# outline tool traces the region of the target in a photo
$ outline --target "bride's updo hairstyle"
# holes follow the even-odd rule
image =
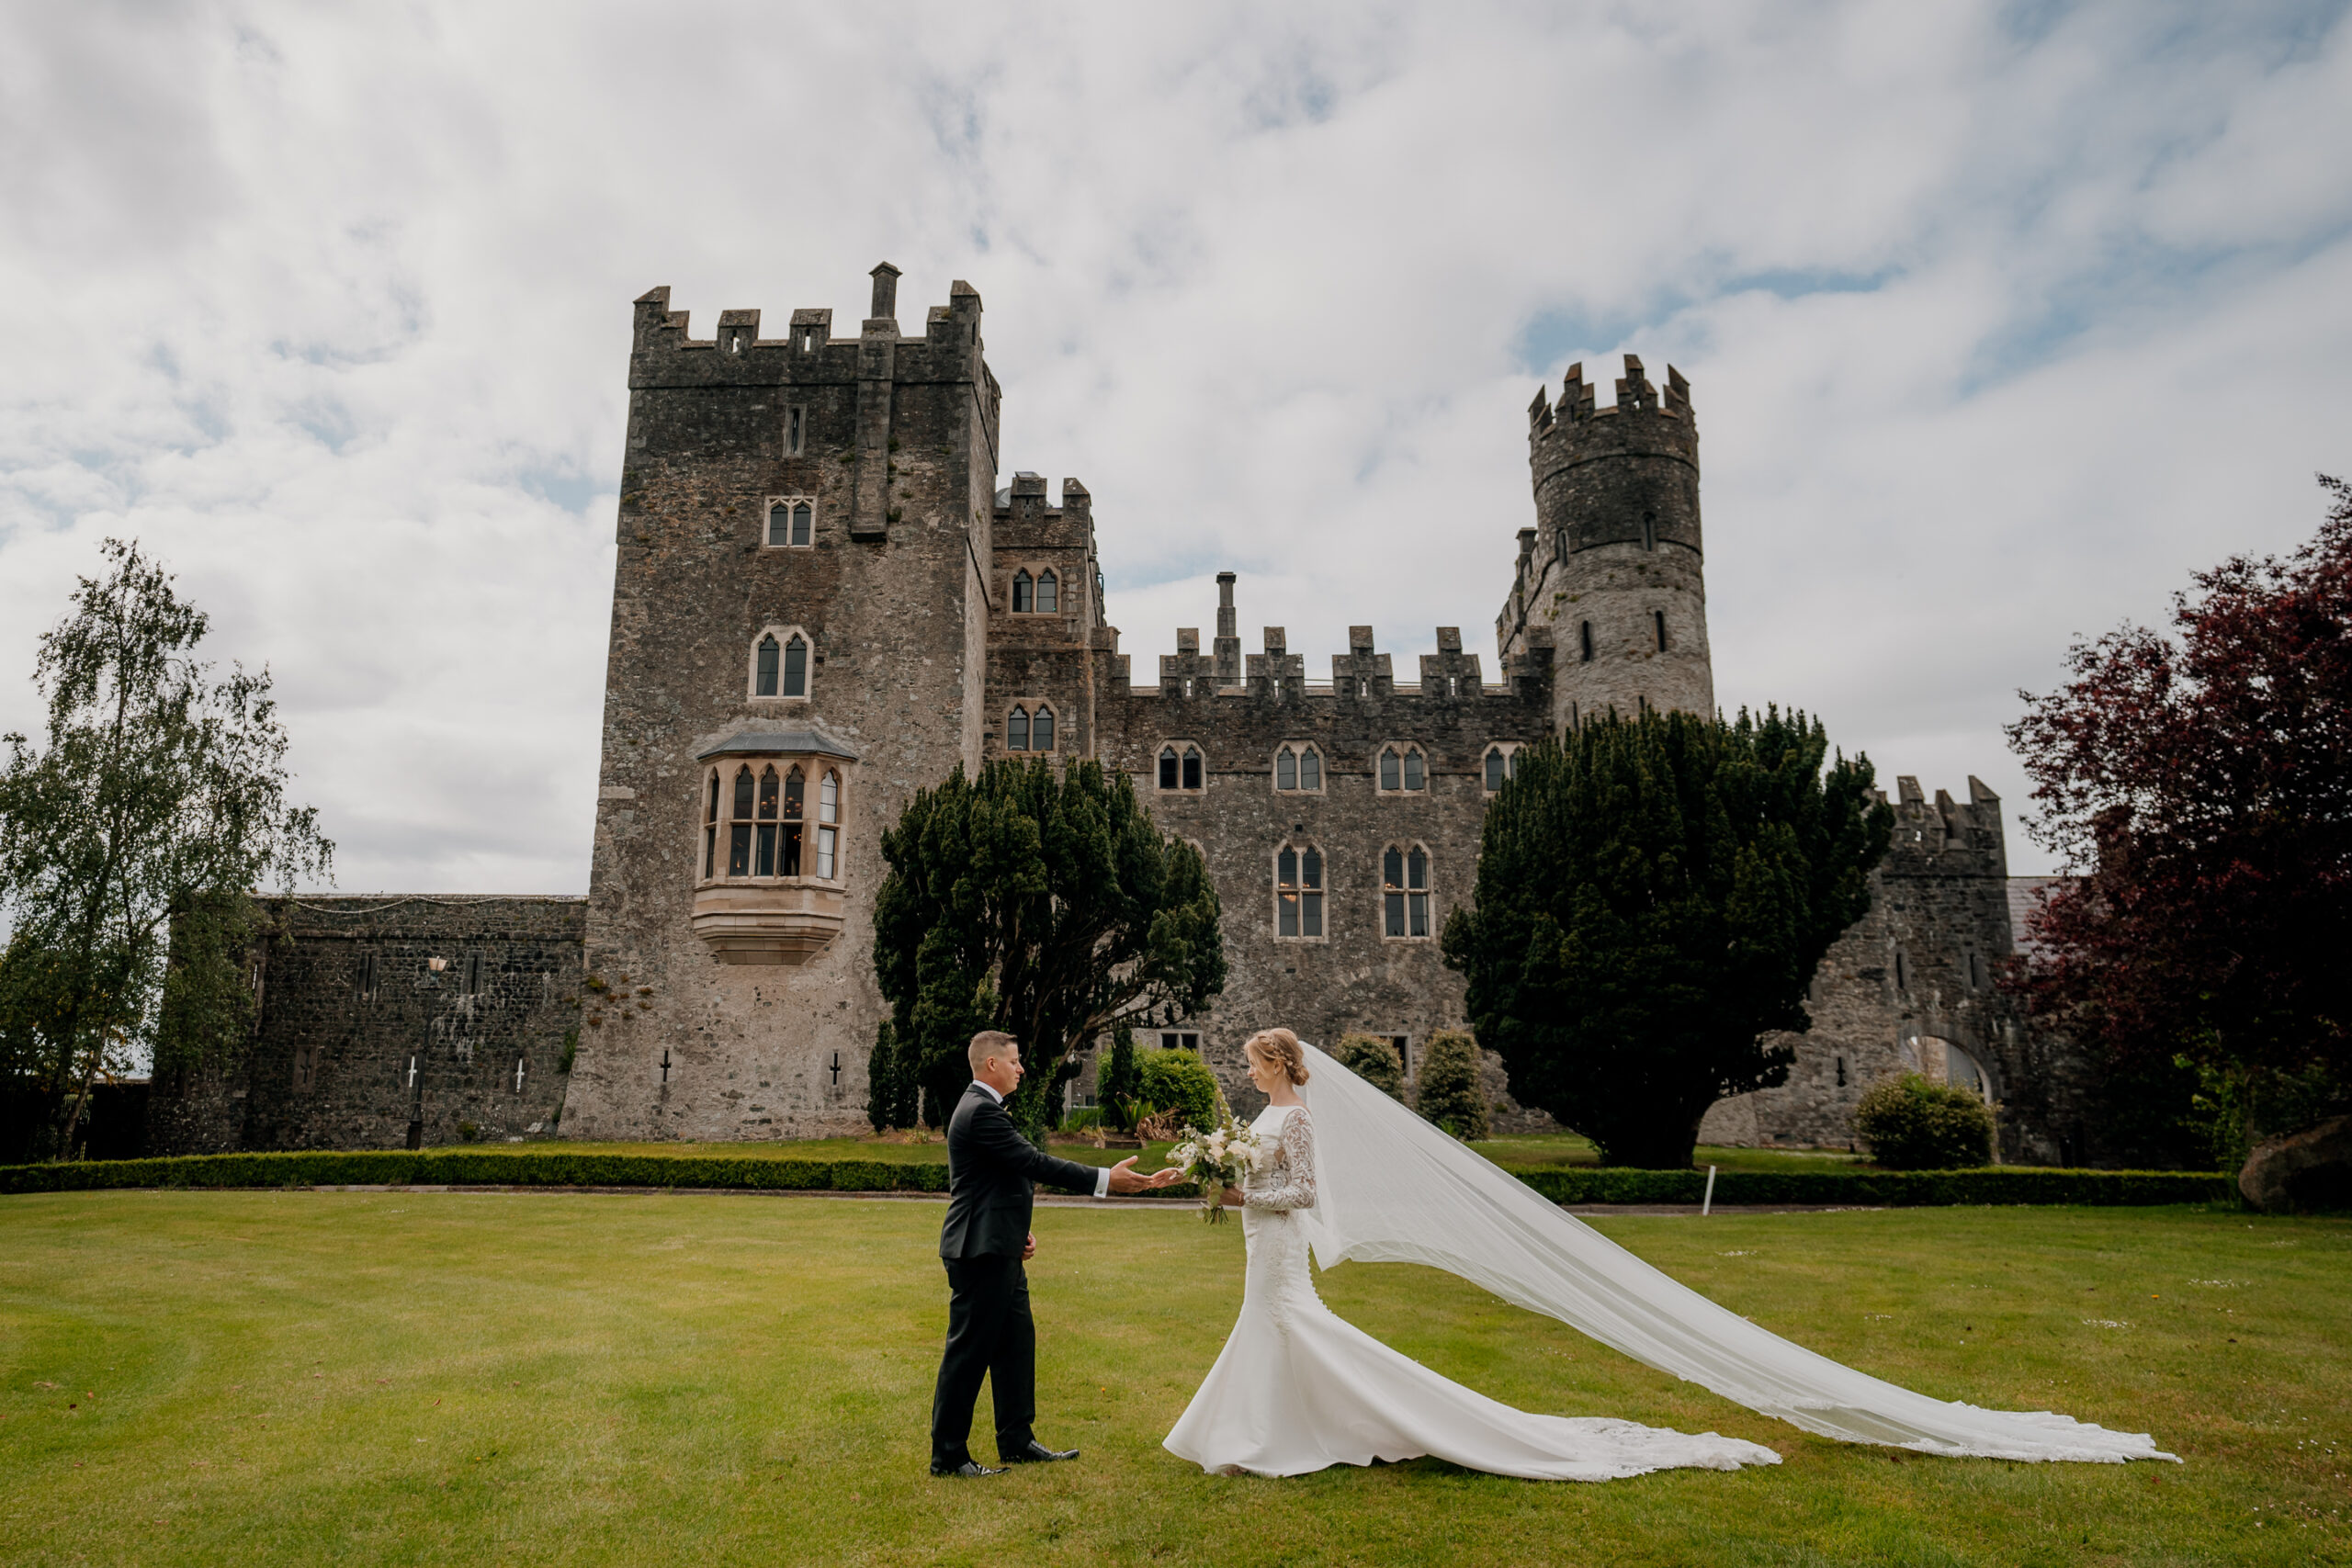
[[[1252,1035],[1245,1043],[1245,1051],[1280,1066],[1293,1085],[1305,1085],[1309,1078],[1299,1041],[1293,1031],[1278,1027],[1261,1031]]]

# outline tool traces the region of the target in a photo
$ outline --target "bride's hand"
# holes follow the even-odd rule
[[[1153,1189],[1164,1188],[1174,1184],[1183,1179],[1185,1174],[1182,1168],[1170,1167],[1152,1174],[1149,1179]]]
[[[1228,1186],[1224,1190],[1221,1200],[1222,1205],[1231,1207],[1239,1207],[1247,1205],[1245,1196],[1241,1190]]]

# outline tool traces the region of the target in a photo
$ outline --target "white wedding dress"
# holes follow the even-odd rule
[[[1909,1392],[1804,1349],[1678,1284],[1308,1044],[1305,1110],[1271,1108],[1253,1125],[1279,1152],[1245,1187],[1244,1231],[1248,1258],[1242,1312],[1221,1354],[1164,1444],[1208,1471],[1295,1475],[1332,1465],[1431,1455],[1482,1472],[1532,1478],[1600,1480],[1677,1467],[1728,1468],[1779,1461],[1770,1449],[1709,1433],[1693,1436],[1608,1419],[1523,1414],[1444,1379],[1340,1320],[1319,1301],[1309,1276],[1308,1253],[1326,1269],[1348,1258],[1419,1263],[1454,1273],[1516,1304],[1556,1318],[1626,1355],[1817,1435],[1934,1454],[2033,1461],[2171,1460],[2148,1435],[2114,1431],[2054,1413],[1990,1410]]]
[[[1432,1456],[1480,1472],[1534,1479],[1599,1481],[1681,1466],[1720,1469],[1780,1462],[1778,1454],[1758,1445],[1706,1432],[1696,1437],[1611,1418],[1575,1418],[1523,1413],[1444,1378],[1339,1318],[1318,1299],[1310,1276],[1308,1232],[1300,1216],[1317,1201],[1312,1121],[1300,1108],[1268,1107],[1251,1125],[1272,1154],[1272,1165],[1248,1179],[1241,1214],[1248,1260],[1241,1314],[1222,1352],[1164,1446],[1209,1471],[1290,1476],[1332,1466]]]

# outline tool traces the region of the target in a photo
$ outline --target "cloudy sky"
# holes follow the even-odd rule
[[[1358,621],[1404,661],[1453,624],[1488,656],[1518,529],[1531,521],[1522,410],[1575,359],[1605,387],[1623,351],[1688,374],[1702,429],[1712,635],[1722,702],[1801,704],[1880,767],[1961,793],[1973,772],[2009,802],[2013,868],[2047,864],[2017,827],[2026,791],[1999,735],[2022,687],[2047,689],[2071,637],[2157,615],[2193,568],[2305,537],[2322,513],[2312,470],[2352,471],[2352,34],[2343,4],[1725,4],[530,6],[432,0],[360,6],[22,1],[0,11],[0,727],[33,728],[33,644],[107,535],[138,536],[214,615],[213,655],[270,665],[346,890],[580,892],[587,874],[631,298],[663,283],[705,334],[725,307],[865,313],[866,269],[893,260],[906,323],[966,277],[983,294],[989,359],[1006,390],[1006,466],[1081,478],[1094,493],[1114,617],[1139,670],[1214,614],[1216,570],[1237,570],[1244,640],[1278,623],[1318,674]]]

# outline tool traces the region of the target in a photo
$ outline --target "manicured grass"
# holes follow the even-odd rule
[[[927,1479],[923,1424],[944,1312],[933,1201],[781,1196],[136,1191],[0,1199],[0,1537],[7,1563],[1091,1563],[2130,1564],[2344,1562],[2352,1371],[2344,1354],[2352,1224],[2191,1210],[1960,1209],[1604,1222],[1601,1229],[1703,1291],[1820,1350],[1945,1398],[2067,1413],[2156,1436],[2188,1463],[2106,1467],[1943,1461],[1818,1440],[1668,1379],[1441,1274],[1400,1266],[1348,1265],[1319,1279],[1336,1310],[1448,1374],[1524,1407],[1730,1432],[1776,1448],[1783,1466],[1733,1474],[1675,1472],[1598,1485],[1514,1483],[1426,1461],[1278,1482],[1206,1478],[1157,1447],[1219,1346],[1239,1300],[1240,1233],[1169,1208],[1045,1208],[1032,1286],[1042,1325],[1042,1435],[1086,1449],[1082,1462],[970,1484]]]
[[[852,1138],[797,1140],[762,1144],[607,1143],[564,1145],[586,1151],[653,1155],[795,1158],[819,1160],[860,1159],[897,1163],[942,1163],[946,1159],[944,1140],[935,1135],[928,1142],[913,1144]],[[1594,1167],[1600,1163],[1591,1143],[1572,1134],[1498,1138],[1471,1145],[1494,1163],[1514,1168]],[[1856,1155],[1836,1152],[1702,1146],[1694,1156],[1694,1168],[1715,1165],[1724,1170],[1769,1172],[1843,1169],[1864,1164]],[[1081,1164],[1110,1164],[1138,1152],[1133,1149],[1097,1149],[1089,1145],[1054,1142],[1050,1152]],[[1170,1142],[1148,1144],[1138,1168],[1148,1171],[1162,1163]]]

